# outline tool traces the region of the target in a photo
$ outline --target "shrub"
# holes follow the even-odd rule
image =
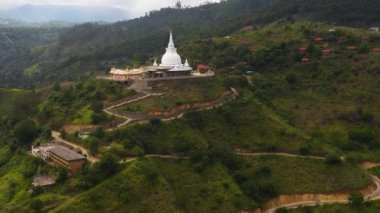
[[[340,157],[336,154],[335,153],[331,153],[327,156],[326,161],[326,163],[329,165],[337,165],[342,163],[342,161]]]
[[[367,143],[367,144],[372,142],[375,138],[375,136],[372,130],[368,128],[361,128],[363,129],[354,130],[350,131],[349,134],[350,139],[357,142],[362,143]]]
[[[36,125],[33,121],[29,120],[24,120],[18,123],[17,123],[14,129],[14,132],[15,136],[20,143],[24,145],[29,145],[37,136],[39,131]]]
[[[292,85],[296,85],[298,82],[298,78],[296,74],[292,72],[288,73],[286,76],[286,80],[288,84]]]
[[[349,199],[349,204],[355,207],[361,206],[364,202],[364,198],[362,194],[358,192],[356,193],[354,193],[350,194],[349,198],[348,201]]]

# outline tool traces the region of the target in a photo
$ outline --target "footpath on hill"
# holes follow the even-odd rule
[[[139,93],[133,96],[123,100],[121,100],[106,107],[103,111],[108,114],[122,119],[125,121],[114,127],[107,129],[107,131],[112,131],[137,121],[146,121],[152,118],[152,114],[161,118],[165,121],[169,121],[183,116],[187,110],[192,109],[200,111],[215,108],[223,105],[234,99],[239,94],[235,89],[231,88],[230,92],[225,92],[215,99],[208,102],[198,103],[184,107],[177,107],[178,111],[174,108],[169,111],[161,112],[156,110],[155,112],[144,116],[131,114],[125,115],[113,110],[124,105],[142,100],[152,96],[161,96],[165,94],[161,93]],[[303,206],[314,206],[320,204],[348,203],[349,193],[337,193],[325,194],[312,193],[308,194],[281,195],[271,200],[261,209],[256,210],[255,213],[273,213],[280,208],[295,208]],[[325,160],[325,157],[317,156],[309,156],[286,153],[250,152],[237,152],[235,154],[246,157],[273,156],[279,156],[297,158],[308,158],[320,160]],[[375,176],[370,174],[373,183],[359,191],[364,195],[366,201],[376,200],[380,199],[380,180]],[[89,162],[94,163],[100,161],[99,157],[94,156],[85,148],[77,144],[68,141],[62,138],[59,132],[52,131],[52,137],[58,142],[75,149],[79,149],[84,155],[86,155]],[[172,155],[161,155],[149,154],[142,157],[149,158],[176,159],[187,159],[189,157]],[[366,162],[361,165],[365,170],[380,165],[380,163],[374,162]],[[135,157],[133,158],[129,158],[119,161],[120,164],[130,163],[139,159],[140,158]]]

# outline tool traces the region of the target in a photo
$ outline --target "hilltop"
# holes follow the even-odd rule
[[[368,27],[376,24],[376,11],[372,10],[378,2],[373,0],[366,0],[365,4],[360,4],[360,11],[355,7],[346,7],[347,4],[355,5],[354,1],[337,1],[324,3],[317,1],[310,4],[303,1],[294,1],[290,2],[282,0],[273,1],[259,0],[252,1],[240,0],[231,0],[220,3],[210,4],[192,8],[165,8],[147,13],[144,17],[109,25],[87,24],[80,25],[60,32],[60,36],[53,42],[32,51],[24,50],[3,62],[0,71],[0,84],[21,87],[36,87],[45,85],[49,82],[53,81],[70,80],[89,75],[103,73],[113,66],[120,67],[130,65],[138,66],[152,63],[153,58],[157,57],[165,46],[167,33],[171,29],[175,32],[179,45],[185,44],[190,41],[228,35],[245,27],[257,27],[281,19],[287,21],[296,20],[300,18],[308,18],[314,21],[323,21],[340,24],[350,23],[362,27]],[[40,70],[33,75],[24,75],[25,70],[35,69]],[[323,9],[327,5],[332,6],[326,8],[346,8],[341,10]],[[356,14],[350,19],[346,18],[347,14]],[[351,21],[344,22],[353,19],[357,20],[357,24]],[[22,59],[23,63],[19,63]]]

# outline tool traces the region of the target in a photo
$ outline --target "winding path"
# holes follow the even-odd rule
[[[126,121],[113,128],[107,129],[107,131],[112,131],[116,129],[124,126],[134,121],[133,118],[128,117],[111,111],[111,110],[130,103],[145,99],[151,96],[159,96],[164,95],[161,93],[153,93],[149,94],[141,94],[131,99],[115,104],[104,109],[103,111],[108,114],[125,120]],[[295,208],[303,206],[314,206],[320,204],[325,204],[348,203],[348,199],[330,199],[328,200],[323,200],[309,201],[289,203],[278,205],[269,209],[265,209],[260,212],[265,213],[274,213],[277,209],[282,208]],[[249,157],[260,156],[279,156],[288,157],[305,158],[321,160],[325,160],[325,157],[317,156],[311,156],[301,155],[286,153],[271,153],[265,152],[261,153],[243,152],[235,152],[237,155]],[[80,149],[82,153],[86,155],[89,162],[94,163],[99,161],[99,158],[91,155],[89,151],[85,148],[81,146],[65,140],[61,138],[60,132],[52,131],[52,137],[58,142],[63,143],[76,149]],[[376,190],[370,194],[365,196],[366,201],[376,200],[380,200],[380,182],[379,178],[375,176],[370,174],[372,181],[372,183],[376,185]],[[148,158],[176,159],[187,159],[189,158],[184,156],[166,155],[156,155],[152,154],[143,156],[143,157]],[[380,165],[380,163],[367,162],[360,165],[365,169]],[[120,160],[119,163],[123,164],[132,162],[138,159],[140,159],[137,157]],[[168,121],[178,118],[184,115],[185,113],[180,114],[163,120]],[[210,109],[214,107],[220,106],[225,103],[218,104],[220,105],[199,109],[198,111]],[[230,89],[234,94],[234,98],[238,95],[237,91],[232,88]]]
[[[140,121],[142,122],[148,120],[150,115],[145,115],[144,114],[142,118],[135,118],[131,115],[124,115],[117,112],[111,111],[124,105],[142,100],[152,96],[161,96],[165,94],[166,93],[141,93],[130,99],[128,99],[119,103],[117,103],[108,107],[102,110],[106,113],[106,114],[120,118],[126,121],[120,124],[116,127],[107,129],[108,132],[127,125],[134,121]],[[204,107],[197,110],[198,111],[208,110],[213,108],[222,106],[230,101],[235,99],[238,94],[237,90],[233,88],[230,88],[230,92],[232,93],[232,98],[227,101],[226,103],[222,96],[220,101],[217,99],[216,103],[212,103],[212,101],[211,100],[210,106]],[[169,121],[177,119],[182,117],[187,112],[182,112],[178,114],[172,114],[167,117],[160,119],[163,121]]]
[[[284,208],[295,208],[305,206],[314,206],[320,204],[329,204],[348,203],[348,199],[331,199],[327,200],[323,200],[307,201],[290,203],[286,203],[267,209],[260,211],[263,213],[274,213],[277,209]],[[278,156],[298,158],[305,158],[321,160],[325,160],[326,158],[318,156],[309,156],[293,154],[285,153],[259,153],[237,152],[234,153],[240,156],[250,157],[269,156]],[[99,161],[99,158],[91,155],[87,149],[83,147],[65,140],[61,138],[61,133],[53,131],[51,136],[58,142],[63,143],[74,148],[81,150],[82,153],[86,155],[89,162],[94,163]],[[365,201],[380,200],[380,179],[374,175],[370,174],[372,181],[376,186],[376,190],[370,194],[365,196]],[[187,159],[190,157],[184,156],[169,155],[165,155],[150,154],[141,157],[148,158],[175,159]],[[119,161],[120,164],[130,163],[139,159],[138,157],[132,157],[134,158],[129,158]],[[373,163],[367,162],[374,166],[378,165],[377,163]],[[362,166],[362,167],[366,169],[370,167],[367,166]]]

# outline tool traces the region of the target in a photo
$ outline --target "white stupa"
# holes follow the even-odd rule
[[[175,46],[172,32],[170,32],[170,34],[169,43],[165,53],[162,57],[160,66],[163,67],[168,67],[172,68],[168,71],[183,71],[192,70],[187,59],[183,65],[181,57],[177,52],[177,48],[175,48]]]

